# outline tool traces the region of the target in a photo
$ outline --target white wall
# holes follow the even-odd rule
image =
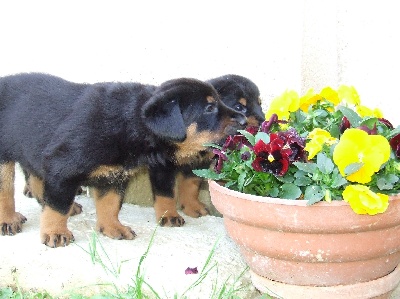
[[[333,0],[327,1],[305,0],[305,24],[304,29],[302,86],[303,91],[310,87],[322,87],[326,85],[346,84],[355,86],[360,94],[362,102],[371,107],[382,107],[385,116],[395,124],[400,124],[398,115],[400,111],[400,94],[396,90],[400,83],[398,72],[400,68],[400,19],[396,1],[385,0],[381,1]]]
[[[398,38],[400,23],[394,1],[297,0],[271,1],[230,1],[226,0],[184,1],[104,1],[86,0],[58,1],[52,0],[24,1],[0,1],[0,76],[13,73],[34,71],[50,73],[78,82],[115,81],[135,81],[156,84],[172,78],[185,76],[206,79],[228,73],[236,73],[249,77],[260,87],[265,107],[273,97],[288,88],[303,91],[312,86],[317,90],[326,85],[334,87],[342,83],[354,85],[366,104],[383,106],[388,118],[397,116],[400,97],[396,90],[399,81],[397,75],[400,65]]]

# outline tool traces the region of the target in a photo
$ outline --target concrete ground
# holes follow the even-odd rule
[[[179,298],[184,294],[189,298],[211,298],[213,290],[218,289],[227,281],[227,285],[244,289],[237,295],[245,299],[260,298],[260,293],[252,286],[249,272],[245,271],[243,276],[238,278],[247,267],[237,247],[226,234],[221,217],[208,216],[195,219],[184,215],[186,223],[183,227],[177,228],[158,227],[155,222],[155,214],[151,204],[151,194],[147,188],[148,181],[145,173],[140,174],[129,187],[127,200],[134,203],[125,203],[119,216],[123,224],[131,226],[138,235],[135,240],[113,240],[97,234],[96,252],[103,262],[94,262],[90,253],[95,235],[93,230],[95,226],[95,210],[92,199],[85,195],[77,196],[76,201],[83,206],[83,213],[69,219],[69,228],[73,231],[76,242],[64,248],[51,249],[40,243],[39,232],[40,207],[34,199],[26,198],[22,193],[24,183],[22,173],[17,169],[16,182],[16,207],[28,220],[23,227],[23,232],[13,236],[0,236],[0,287],[12,286],[19,287],[23,290],[46,291],[54,296],[68,298],[73,293],[88,295],[106,291],[115,292],[115,286],[122,291],[133,285],[140,259],[145,254],[154,233],[154,240],[141,268],[145,281],[163,298]],[[198,279],[210,253],[217,243],[210,265],[216,265],[201,283],[186,293],[184,292]],[[211,209],[213,214],[219,214],[211,205],[205,183],[200,197]],[[400,285],[392,294],[391,299],[400,299]],[[185,274],[186,268],[198,268],[199,274]]]
[[[147,283],[163,298],[172,298],[176,295],[180,296],[197,280],[214,245],[217,242],[214,254],[210,265],[215,265],[201,284],[185,294],[190,298],[210,298],[213,289],[218,288],[227,280],[229,286],[237,279],[235,286],[244,288],[240,298],[256,298],[259,294],[252,285],[248,271],[242,277],[238,278],[246,266],[236,246],[225,233],[222,217],[208,216],[196,219],[185,216],[186,224],[179,228],[166,228],[156,226],[154,208],[125,203],[120,214],[121,223],[132,227],[138,236],[133,240],[112,240],[101,235],[98,236],[97,250],[103,261],[104,267],[98,262],[93,262],[89,251],[95,225],[95,209],[91,198],[85,195],[77,196],[76,201],[83,205],[83,213],[69,219],[69,228],[73,231],[76,242],[64,248],[51,249],[41,244],[39,236],[39,222],[40,208],[36,200],[27,198],[22,193],[24,181],[21,172],[17,170],[16,181],[16,207],[28,220],[23,227],[23,232],[13,236],[0,236],[0,287],[11,286],[18,286],[24,290],[45,290],[53,295],[69,297],[71,293],[93,294],[105,290],[116,290],[109,285],[116,285],[122,291],[133,285],[140,259],[146,250],[155,231],[154,241],[142,265],[142,272]],[[199,274],[184,274],[188,267],[198,269]]]

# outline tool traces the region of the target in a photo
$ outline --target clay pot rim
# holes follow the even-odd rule
[[[233,190],[225,187],[219,182],[212,180],[208,180],[208,184],[213,186],[213,188],[217,189],[219,192],[224,193],[237,198],[258,202],[276,204],[298,206],[307,206],[307,200],[295,200],[278,198],[248,194]],[[343,200],[332,200],[331,202],[321,201],[312,205],[325,206],[345,206],[350,205]],[[400,199],[400,194],[390,196],[390,200]]]

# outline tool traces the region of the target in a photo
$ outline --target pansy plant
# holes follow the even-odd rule
[[[400,193],[400,127],[395,128],[382,114],[379,109],[371,109],[361,104],[359,95],[354,87],[342,85],[337,90],[327,87],[316,93],[311,89],[301,97],[294,91],[286,91],[272,101],[266,114],[266,121],[258,127],[251,127],[241,131],[236,135],[228,137],[223,145],[213,145],[216,156],[214,168],[193,170],[198,176],[224,182],[225,186],[231,189],[250,194],[291,199],[305,199],[310,205],[320,201],[345,200],[356,213],[372,215],[385,212],[389,203],[389,195]]]

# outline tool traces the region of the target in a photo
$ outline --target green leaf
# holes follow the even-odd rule
[[[349,121],[352,127],[359,127],[360,123],[362,119],[356,112],[349,108],[344,106],[339,105],[337,108]]]
[[[220,180],[225,178],[225,174],[223,173],[221,173],[219,174],[214,171],[210,169],[194,169],[196,170],[192,170],[194,174],[200,177],[213,180]]]
[[[284,183],[292,183],[294,181],[294,177],[288,173],[286,175],[282,176],[277,176],[276,179],[281,182]]]
[[[302,193],[300,188],[297,186],[293,184],[289,183],[286,183],[281,186],[280,198],[291,199],[296,199],[300,197]]]
[[[393,189],[395,183],[397,183],[399,179],[396,175],[391,174],[380,177],[377,181],[377,186],[379,189],[380,190],[389,190]]]
[[[332,173],[332,184],[329,186],[334,189],[344,185],[348,182],[339,172],[337,168],[336,167]]]
[[[244,187],[246,176],[246,172],[241,172],[238,178],[238,187],[240,191],[242,191]]]
[[[331,159],[324,154],[323,153],[319,153],[317,156],[317,164],[318,168],[321,172],[325,174],[329,174],[333,171],[334,167],[334,165]]]
[[[326,111],[322,109],[316,109],[318,110],[314,110],[312,113],[312,116],[315,117],[320,117],[324,118],[328,115]]]
[[[305,171],[298,170],[294,175],[295,181],[294,179],[294,184],[298,186],[307,186],[311,184],[312,182],[311,178],[310,178],[308,173],[304,172]]]
[[[352,163],[347,166],[344,170],[345,176],[348,176],[358,171],[364,164],[365,163],[359,162],[355,162],[357,163]]]
[[[269,192],[269,196],[277,198],[279,194],[279,189],[276,187],[272,188],[271,188]]]
[[[295,179],[294,184],[298,186],[307,186],[311,184],[312,182],[312,180],[308,177],[302,176],[304,177],[299,177]]]
[[[245,130],[238,130],[238,132],[244,136],[248,140],[250,144],[254,146],[255,144],[255,136]]]
[[[293,164],[300,170],[301,170],[308,173],[313,173],[318,169],[317,164],[313,163],[312,163],[294,162]]]
[[[400,126],[399,126],[395,128],[388,134],[387,138],[390,139],[395,136],[399,134],[400,134]]]
[[[377,122],[378,120],[378,118],[374,117],[366,117],[360,122],[360,126],[363,125],[367,126],[370,129],[372,129]]]
[[[258,132],[255,136],[255,143],[256,143],[260,140],[261,140],[265,143],[268,144],[270,142],[270,138],[269,134],[268,134],[264,132]]]
[[[311,205],[322,200],[323,199],[325,195],[321,187],[319,186],[312,185],[307,187],[304,194],[304,199],[308,201],[307,204],[307,205]]]
[[[337,138],[339,138],[340,134],[340,129],[338,125],[334,123],[331,126],[330,130],[329,131],[332,137]]]

